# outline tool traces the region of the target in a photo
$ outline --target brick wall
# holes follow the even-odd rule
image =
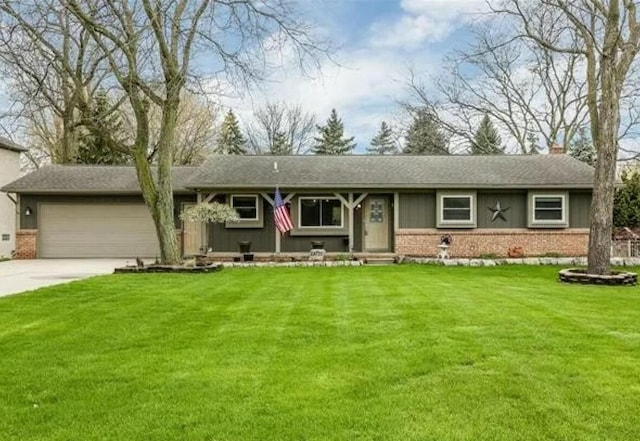
[[[35,259],[37,256],[37,230],[17,230],[16,235],[15,251],[14,258],[17,259]]]
[[[405,255],[428,256],[436,256],[438,252],[438,246],[441,235],[448,234],[453,238],[449,251],[451,257],[469,258],[492,254],[498,257],[507,257],[509,247],[521,247],[523,252],[524,256],[541,256],[552,253],[564,256],[583,256],[587,255],[589,229],[536,230],[520,229],[469,230],[403,229],[395,231],[395,253]]]

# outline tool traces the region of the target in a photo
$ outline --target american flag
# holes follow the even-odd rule
[[[274,216],[275,224],[278,230],[283,234],[293,229],[293,224],[287,208],[283,200],[278,187],[276,187],[274,201]]]

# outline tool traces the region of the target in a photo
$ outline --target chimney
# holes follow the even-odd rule
[[[564,148],[562,145],[555,143],[549,148],[549,154],[562,154],[566,153]]]

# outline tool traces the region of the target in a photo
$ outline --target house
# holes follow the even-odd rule
[[[15,201],[6,194],[0,195],[0,258],[11,256],[15,246],[15,232],[16,208]],[[0,187],[13,181],[19,177],[20,171],[20,154],[27,150],[5,138],[0,137]]]
[[[323,241],[327,252],[396,253],[406,255],[436,255],[441,237],[447,234],[452,237],[451,255],[457,257],[488,255],[505,256],[511,247],[521,247],[525,255],[585,255],[588,243],[589,212],[594,169],[564,154],[545,155],[445,156],[214,156],[199,167],[174,167],[174,181],[176,230],[185,254],[194,254],[203,245],[217,253],[237,253],[239,241],[251,241],[254,253],[285,253],[308,252],[312,241]],[[17,255],[22,258],[47,257],[115,257],[156,256],[158,247],[151,219],[143,203],[133,167],[77,166],[54,165],[43,168],[4,187],[3,191],[17,194],[20,213],[19,217]],[[180,210],[199,201],[216,201],[228,203],[236,209],[241,219],[237,222],[204,226],[184,224],[179,217]],[[277,185],[289,207],[295,229],[284,235],[278,234],[273,221],[273,196]]]

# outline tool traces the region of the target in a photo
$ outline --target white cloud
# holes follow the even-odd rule
[[[402,15],[394,20],[385,20],[374,23],[371,27],[371,42],[373,46],[393,48],[414,48],[426,42],[437,42],[445,39],[458,28],[465,25],[475,16],[486,8],[485,0],[403,0],[401,3]]]

